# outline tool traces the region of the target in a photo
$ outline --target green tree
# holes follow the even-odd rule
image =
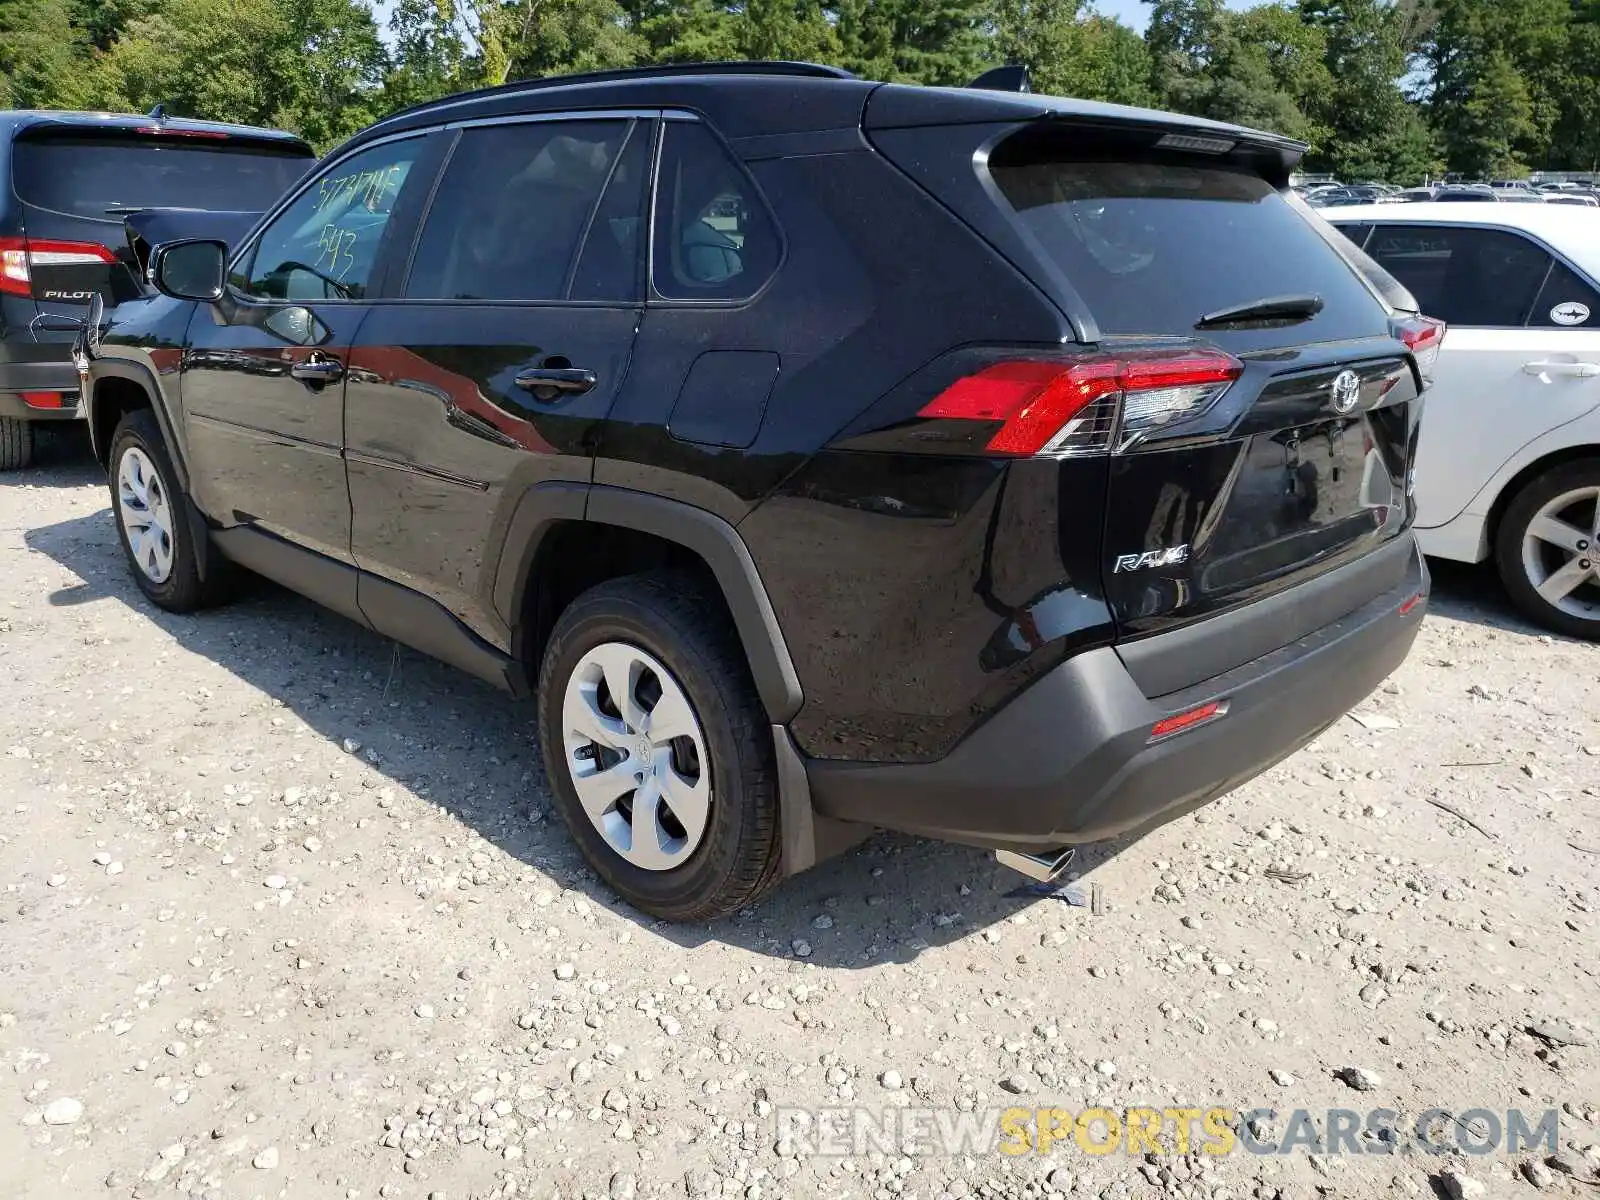
[[[623,0],[626,21],[631,32],[642,40],[644,60],[654,62],[722,61],[740,57],[740,38],[733,12],[717,0]]]
[[[867,78],[946,85],[964,85],[995,62],[988,43],[989,0],[840,0],[834,11],[842,65]]]
[[[381,88],[387,60],[369,8],[355,0],[166,0],[160,9],[132,23],[110,51],[96,60],[88,78],[101,104],[141,111],[163,102],[176,114],[288,128],[323,149],[365,126],[379,115]]]
[[[1600,0],[1580,0],[1573,7],[1566,43],[1566,54],[1560,70],[1553,73],[1552,85],[1558,114],[1548,154],[1547,165],[1592,170],[1600,166],[1600,66]]]
[[[1348,179],[1395,179],[1412,183],[1426,173],[1431,159],[1430,145],[1419,122],[1419,114],[1407,103],[1399,85],[1408,70],[1407,16],[1387,0],[1299,0],[1299,13],[1306,26],[1319,32],[1325,44],[1325,82],[1317,97],[1307,97],[1308,110],[1324,132],[1308,162]]]
[[[1078,22],[1076,28],[1078,67],[1072,95],[1128,105],[1149,106],[1156,102],[1150,85],[1150,57],[1144,41],[1137,32],[1111,17],[1091,12]]]
[[[1435,20],[1421,48],[1421,59],[1430,78],[1426,97],[1433,124],[1441,136],[1451,169],[1477,174],[1491,161],[1511,165],[1548,162],[1552,134],[1573,108],[1583,106],[1582,91],[1594,94],[1599,66],[1594,59],[1573,62],[1573,45],[1586,43],[1585,37],[1572,38],[1573,6],[1566,0],[1436,0]]]
[[[1319,140],[1323,130],[1306,108],[1328,84],[1324,63],[1325,45],[1320,35],[1280,5],[1266,5],[1241,13],[1225,10],[1214,0],[1155,0],[1148,38],[1152,63],[1152,84],[1159,102],[1182,112],[1274,131],[1310,142]]]
[[[72,24],[73,12],[70,0],[0,0],[0,107],[84,107],[90,93],[80,72],[89,50],[88,40],[83,31]]]
[[[1027,66],[1034,89],[1042,93],[1131,104],[1148,104],[1152,98],[1149,85],[1150,65],[1143,40],[1133,30],[1108,17],[1082,10],[1081,0],[996,0],[993,12],[992,57],[997,61]]]

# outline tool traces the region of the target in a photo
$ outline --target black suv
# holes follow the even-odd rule
[[[140,294],[142,275],[133,259],[124,230],[125,214],[157,206],[261,212],[305,173],[313,158],[312,149],[294,135],[269,130],[159,117],[44,111],[0,111],[0,471],[28,466],[32,455],[34,421],[74,419],[80,415],[78,378],[69,355],[75,324],[95,294],[107,305]]]
[[[677,920],[723,914],[876,826],[986,847],[1041,878],[1058,869],[1068,846],[1156,824],[1225,792],[1291,753],[1362,698],[1406,656],[1429,586],[1411,535],[1410,476],[1425,368],[1440,327],[1390,311],[1350,245],[1291,198],[1287,179],[1302,147],[1271,135],[1165,114],[1016,93],[877,84],[818,66],[739,63],[519,83],[402,112],[351,139],[269,215],[235,254],[195,239],[156,247],[151,273],[166,297],[122,306],[98,345],[85,329],[93,435],[135,579],[156,605],[182,612],[211,601],[236,563],[516,694],[533,693],[554,799],[594,869],[639,909]]]

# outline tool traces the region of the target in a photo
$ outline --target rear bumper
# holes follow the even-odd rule
[[[1316,630],[1243,665],[1170,694],[1148,698],[1113,647],[1098,648],[1075,656],[1036,683],[936,763],[895,765],[810,762],[807,769],[814,804],[824,815],[983,847],[1034,851],[1111,837],[1169,820],[1227,792],[1287,757],[1357,704],[1404,660],[1420,627],[1424,603],[1401,609],[1428,589],[1427,567],[1406,534],[1408,557],[1398,584]],[[1215,701],[1227,701],[1227,715],[1152,743],[1149,735],[1155,722]],[[1194,631],[1187,630],[1142,641],[1142,655],[1170,636],[1173,652],[1196,653]]]
[[[79,394],[80,383],[75,367],[70,358],[70,346],[62,345],[60,361],[0,361],[0,417],[16,417],[29,420],[72,420],[82,416]],[[37,392],[63,393],[62,407],[44,408],[32,406],[23,400],[22,392]]]

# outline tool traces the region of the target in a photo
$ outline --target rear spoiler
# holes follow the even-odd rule
[[[122,213],[128,244],[141,280],[146,276],[150,254],[156,246],[179,240],[200,239],[219,240],[232,249],[251,231],[262,216],[262,212],[246,212],[175,208],[147,208]]]
[[[995,133],[1030,128],[1039,135],[1053,129],[1136,145],[1212,156],[1251,159],[1277,187],[1287,186],[1288,177],[1308,148],[1305,143],[1275,133],[1178,114],[1093,101],[1034,94],[1017,89],[1021,68],[1010,67],[988,72],[966,88],[943,88],[896,84],[880,85],[870,94],[861,126],[871,141],[882,131],[937,127],[990,126]]]

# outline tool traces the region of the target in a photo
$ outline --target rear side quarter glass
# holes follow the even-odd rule
[[[1106,147],[1081,155],[1064,142],[1048,148],[1032,138],[1015,147],[1003,142],[991,155],[987,166],[1000,192],[1041,251],[1082,297],[1102,335],[1196,335],[1196,323],[1207,313],[1269,297],[1307,293],[1319,296],[1324,306],[1312,319],[1281,327],[1208,331],[1206,336],[1235,351],[1385,334],[1387,313],[1347,256],[1273,184],[1241,163],[1143,149]]]
[[[775,273],[782,259],[782,246],[777,228],[751,177],[704,125],[693,121],[669,121],[665,125],[654,207],[652,287],[656,297],[668,300],[738,301],[753,297]]]

